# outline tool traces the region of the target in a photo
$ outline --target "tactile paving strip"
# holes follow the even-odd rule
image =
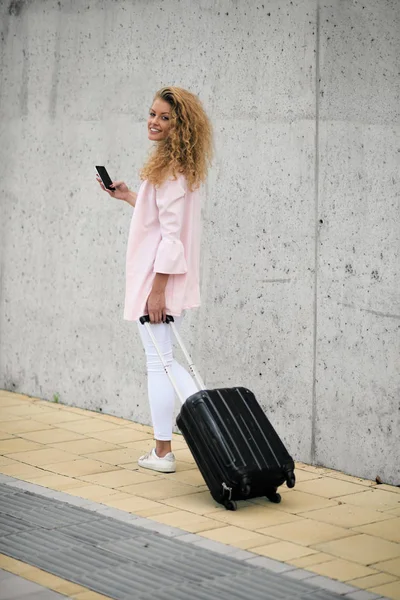
[[[334,593],[323,591],[302,581],[298,581],[214,552],[168,537],[133,524],[124,523],[106,516],[5,485],[0,485],[0,552],[38,567],[56,575],[118,600],[152,600],[156,597],[160,600],[207,600],[215,598],[219,600],[336,600],[342,597]]]

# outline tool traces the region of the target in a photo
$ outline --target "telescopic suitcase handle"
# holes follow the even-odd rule
[[[170,315],[166,315],[166,323],[171,325],[172,331],[182,351],[189,366],[189,368],[193,376],[200,391],[205,389],[205,385],[177,329],[174,321],[174,317]],[[145,326],[147,330],[162,363],[165,371],[171,382],[176,392],[181,403],[183,404],[186,399],[182,394],[178,387],[177,383],[163,357],[151,328],[149,315],[143,315],[139,320],[141,324]]]

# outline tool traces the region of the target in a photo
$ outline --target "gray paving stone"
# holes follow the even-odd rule
[[[65,492],[58,490],[54,490],[54,489],[43,486],[36,485],[34,489],[29,489],[36,494],[65,502],[66,502],[72,497]],[[32,484],[27,484],[30,485]]]
[[[81,508],[59,502],[54,504],[54,500],[33,494],[29,492],[18,491],[12,495],[12,501],[8,495],[0,495],[0,513],[8,515],[26,520],[35,525],[41,526],[50,529],[62,525],[66,525],[84,521],[92,517],[92,513]]]
[[[141,565],[156,565],[169,570],[170,577],[178,577],[183,571],[193,581],[200,582],[205,578],[213,578],[228,574],[235,574],[240,563],[229,561],[223,556],[216,560],[217,555],[193,546],[189,547],[174,543],[175,539],[167,539],[159,537],[151,537],[144,536],[136,538],[103,544],[100,547]]]
[[[4,536],[9,535],[21,531],[29,530],[33,528],[33,525],[24,520],[18,519],[9,515],[5,515],[0,512],[0,538]]]
[[[339,595],[333,592],[330,592],[324,589],[319,589],[319,590],[316,588],[317,591],[313,594],[308,595],[305,600],[339,600],[337,599],[343,600],[344,596],[343,595]]]
[[[358,589],[354,587],[335,580],[330,579],[326,577],[320,576],[316,576],[308,580],[309,585],[316,586],[336,593],[342,595],[358,591]]]
[[[120,565],[112,569],[106,569],[92,573],[84,573],[82,579],[83,585],[89,585],[104,594],[112,597],[123,598],[127,595],[132,594],[132,590],[135,589],[135,600],[143,595],[147,597],[150,590],[156,599],[159,591],[165,588],[167,582],[173,580],[175,584],[187,585],[187,580],[183,572],[178,570],[173,574],[161,564],[157,564],[157,569],[154,568],[154,563],[148,565],[141,563],[139,568],[127,570],[126,565]]]
[[[14,575],[6,570],[0,569],[0,581],[4,581],[6,579],[12,578]]]
[[[92,500],[87,500],[87,505],[85,508],[89,509],[87,510],[95,511],[99,509],[111,508],[113,508],[103,503],[94,501]],[[81,498],[82,500],[84,499],[82,498]]]
[[[102,570],[111,567],[113,568],[125,562],[124,557],[113,552],[108,551],[98,546],[85,545],[83,548],[85,552],[82,552],[82,547],[80,545],[64,550],[58,553],[57,559],[63,563],[63,564],[73,566],[77,572],[85,572],[89,573],[93,570]]]
[[[67,503],[70,505],[79,507],[83,507],[88,510],[92,510],[90,506],[92,503],[91,501],[87,499],[69,495]]]
[[[194,546],[199,547],[225,555],[230,555],[237,549],[233,547],[210,539],[203,538],[199,541],[195,542]],[[251,556],[248,557],[251,558]]]
[[[15,478],[13,478],[7,475],[0,474],[1,479],[0,484],[0,493],[12,493],[15,491],[13,486],[16,484],[20,483],[22,480]]]
[[[9,476],[4,474],[0,474],[0,484],[4,484],[2,483],[8,484],[12,483],[14,480],[13,478]],[[2,493],[1,488],[0,486],[0,493]]]
[[[176,537],[182,535],[182,530],[177,528],[153,521],[149,519],[145,519],[141,517],[136,517],[134,523],[137,526],[143,529],[153,531],[159,533],[168,537]]]
[[[358,590],[358,591],[350,593],[345,595],[344,598],[354,600],[377,600],[382,597],[377,594],[363,590]]]
[[[0,538],[0,551],[7,553],[12,550],[21,553],[27,557],[37,552],[56,552],[62,549],[69,548],[77,544],[75,540],[64,535],[60,531],[56,530],[49,531],[44,529],[34,529],[27,531],[19,532],[15,534]]]
[[[262,567],[271,571],[275,573],[284,573],[285,571],[294,570],[295,567],[276,561],[267,557],[259,556],[257,557],[246,560],[246,564],[247,563],[254,566]]]
[[[11,483],[12,487],[16,489],[28,491],[32,493],[39,494],[43,487],[36,484],[29,483],[22,480],[20,480],[16,482]]]
[[[137,515],[135,515],[132,513],[130,513],[133,518],[134,516],[135,520],[135,525],[136,525],[140,527],[145,527],[150,528],[151,524],[157,524],[157,522],[151,520]]]
[[[1,582],[0,593],[0,600],[18,600],[23,597],[27,596],[29,594],[41,592],[43,590],[42,586],[19,577],[12,577],[14,578],[9,578]]]
[[[30,594],[20,599],[22,600],[66,600],[65,596],[51,590],[50,590],[43,588],[41,591],[33,594]]]
[[[182,533],[182,535],[176,538],[180,541],[178,542],[183,542],[193,544],[203,539],[205,539],[200,536],[195,534],[186,533]]]
[[[103,504],[92,502],[88,503],[90,504],[85,505],[85,509],[90,511],[94,513],[96,513],[113,516],[113,518],[117,518],[117,516],[120,512],[124,512],[117,509],[113,508]],[[126,513],[124,514],[128,514],[130,513]]]
[[[73,506],[81,507],[85,507],[93,503],[92,501],[84,498],[73,496],[64,492],[55,490],[41,486],[36,485],[33,489],[34,484],[26,482],[26,487],[22,488],[27,490],[36,494],[41,497],[52,500],[56,500],[65,504]]]
[[[45,498],[57,499],[58,500],[64,502],[66,501],[66,494],[52,489],[41,486],[38,495]],[[70,498],[72,501],[75,497],[70,496]],[[31,492],[30,488],[28,488]],[[32,485],[34,484],[29,484]]]
[[[59,531],[65,535],[91,544],[98,544],[104,542],[116,541],[122,539],[135,537],[143,535],[141,530],[134,531],[128,524],[107,518],[97,519],[83,523],[61,528]]]
[[[108,512],[102,513],[100,514],[104,514],[104,516],[112,518],[117,521],[124,523],[131,524],[137,524],[137,517],[134,515],[123,511],[119,511],[119,514],[115,516],[112,516],[112,514]]]
[[[297,569],[296,567],[296,569],[289,571],[283,573],[284,576],[287,577],[298,580],[303,580],[318,576],[316,574],[306,570],[302,569]]]
[[[253,600],[256,599],[264,600],[267,598],[273,600],[281,600],[305,598],[309,597],[310,592],[310,588],[302,582],[283,578],[276,574],[270,574],[267,586],[264,571],[259,569],[256,570],[250,569],[248,571],[239,572],[229,576],[220,578],[218,580],[202,583],[200,587],[212,591],[214,597],[223,598],[246,598],[247,596]]]
[[[72,513],[65,507],[54,509],[51,513],[47,510],[27,511],[24,515],[24,520],[30,523],[34,526],[52,530],[58,526],[62,526],[71,525],[77,522],[84,522],[87,517]],[[21,515],[21,512],[14,510],[12,507],[9,512],[13,516]],[[3,507],[0,506],[0,515]],[[1,503],[1,496],[0,498],[0,505]],[[74,507],[70,507],[71,510]]]
[[[229,556],[238,560],[247,560],[251,558],[256,558],[260,555],[257,555],[248,551],[235,548],[233,548],[233,552],[230,553]]]

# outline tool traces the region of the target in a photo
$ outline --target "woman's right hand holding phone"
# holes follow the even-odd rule
[[[96,174],[96,178],[101,188],[106,192],[113,198],[121,200],[126,202],[132,206],[135,206],[137,194],[129,189],[127,185],[122,181],[113,181],[112,186],[114,190],[106,188],[103,183],[100,177]]]

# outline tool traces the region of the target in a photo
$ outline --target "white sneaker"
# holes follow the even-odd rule
[[[138,461],[138,465],[143,468],[165,473],[172,473],[176,471],[176,462],[174,454],[170,452],[163,457],[158,457],[156,453],[155,448],[154,448],[146,454],[140,457]]]

